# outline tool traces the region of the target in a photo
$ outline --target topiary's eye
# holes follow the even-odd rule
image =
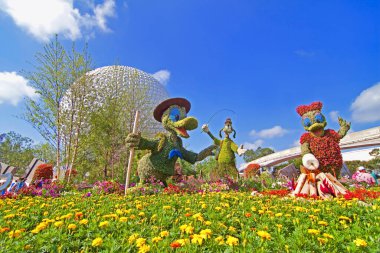
[[[317,114],[317,116],[316,114],[314,118],[317,123],[321,123],[324,122],[324,116],[321,114]]]
[[[180,114],[181,114],[179,109],[175,107],[176,108],[173,108],[170,110],[169,117],[171,121],[176,122],[179,120],[180,120]]]
[[[310,127],[312,123],[310,119],[308,118],[304,118],[303,121],[303,125],[307,127]]]

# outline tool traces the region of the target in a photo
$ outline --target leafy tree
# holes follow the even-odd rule
[[[212,170],[218,167],[217,162],[217,161],[214,156],[209,156],[211,157],[208,157],[202,161],[195,164],[195,168],[198,174],[199,173],[204,179],[209,180],[210,178],[210,174]]]
[[[2,137],[0,143],[0,161],[7,164],[20,168],[25,168],[30,162],[33,158],[34,154],[33,149],[33,140],[27,137],[24,137],[21,135],[12,131],[1,135]]]
[[[72,145],[64,141],[64,126],[69,127],[64,120],[64,114],[62,109],[65,105],[61,102],[72,83],[83,75],[88,69],[90,65],[88,56],[77,52],[76,51],[74,45],[72,50],[69,54],[58,40],[58,36],[56,36],[54,41],[44,46],[43,51],[36,54],[34,67],[33,71],[26,72],[26,78],[30,81],[30,85],[34,88],[39,96],[37,100],[27,98],[26,103],[26,111],[22,117],[33,126],[41,135],[55,150],[55,164],[59,170],[61,161],[65,159],[64,154],[67,150],[63,145]],[[73,127],[70,133],[76,132]]]
[[[259,147],[255,150],[251,149],[249,149],[244,153],[243,158],[245,162],[250,162],[264,156],[274,153],[275,151],[270,148],[263,148]]]

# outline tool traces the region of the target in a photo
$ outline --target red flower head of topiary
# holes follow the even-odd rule
[[[302,105],[297,107],[296,110],[299,115],[302,116],[306,113],[310,111],[321,111],[323,105],[322,102],[321,102],[317,101],[319,102],[314,102],[309,105]]]

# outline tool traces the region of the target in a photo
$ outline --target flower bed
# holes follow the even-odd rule
[[[107,195],[99,194],[83,197],[83,193],[68,194],[57,198],[25,197],[14,199],[0,199],[0,238],[1,252],[96,252],[100,251],[117,252],[273,252],[377,252],[379,248],[378,236],[379,232],[380,202],[379,196],[374,193],[365,194],[365,202],[359,201],[353,193],[350,200],[339,198],[328,201],[310,199],[282,197],[286,191],[267,191],[261,196],[251,196],[247,193],[235,192],[216,192],[189,194],[184,193],[176,194],[177,188],[167,193],[139,196],[133,195],[123,196],[112,194]]]

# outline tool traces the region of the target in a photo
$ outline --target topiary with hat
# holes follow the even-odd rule
[[[212,152],[216,147],[212,145],[198,153],[187,150],[183,147],[182,138],[189,138],[188,131],[195,130],[198,126],[198,122],[196,118],[186,115],[190,110],[191,106],[190,102],[184,98],[171,98],[160,103],[154,110],[153,115],[156,120],[161,122],[166,132],[157,134],[155,138],[151,139],[142,137],[140,133],[136,134],[132,133],[127,136],[126,143],[127,147],[131,148],[133,147],[140,150],[150,150],[150,152],[141,158],[138,163],[138,173],[140,178],[140,182],[144,182],[151,177],[153,177],[165,183],[167,178],[174,175],[174,170],[175,164],[178,158],[182,159],[193,164],[198,161],[202,160],[208,156],[212,155]]]

